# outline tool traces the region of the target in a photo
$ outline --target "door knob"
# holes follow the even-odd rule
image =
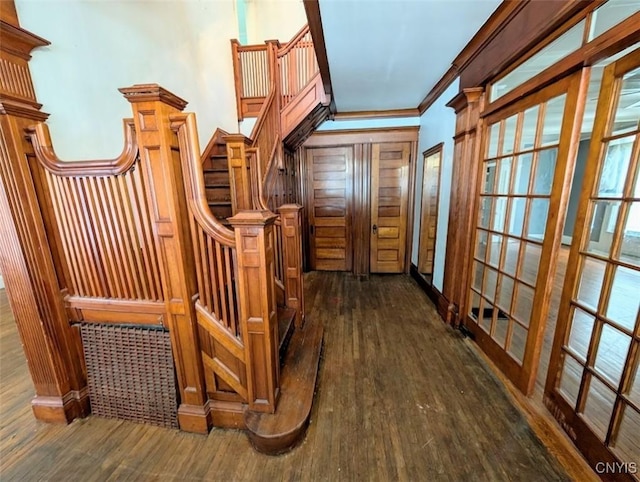
[[[373,232],[373,234],[377,234],[377,232],[378,228],[376,224],[374,224],[372,228]]]

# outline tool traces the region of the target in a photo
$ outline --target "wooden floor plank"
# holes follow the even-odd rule
[[[373,276],[364,281],[343,273],[317,273],[306,275],[308,317],[321,319],[325,330],[324,347],[312,416],[305,442],[286,455],[271,457],[254,452],[243,432],[231,430],[214,430],[207,436],[93,417],[64,426],[48,425],[34,421],[29,403],[33,393],[20,343],[4,292],[0,291],[0,477],[1,481],[26,480],[310,480],[569,480],[564,471],[535,436],[497,378],[458,333],[442,323],[430,301],[411,279],[405,276]]]

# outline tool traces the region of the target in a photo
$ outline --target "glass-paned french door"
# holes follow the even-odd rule
[[[606,67],[603,76],[576,226],[560,308],[559,316],[545,392],[545,403],[557,416],[596,470],[616,470],[616,477],[633,479],[639,477],[631,472],[640,471],[640,314],[640,116],[640,48]],[[612,461],[620,464],[604,466]]]
[[[486,118],[484,150],[477,203],[478,207],[466,324],[480,346],[507,376],[527,395],[533,389],[544,324],[548,310],[549,286],[553,277],[555,266],[552,260],[559,246],[567,194],[563,188],[567,177],[572,172],[576,131],[573,126],[580,122],[577,107],[582,74],[578,72]]]

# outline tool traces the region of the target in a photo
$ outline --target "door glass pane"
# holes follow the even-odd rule
[[[555,171],[557,152],[557,148],[552,149],[543,150],[538,153],[537,164],[534,181],[534,186],[533,193],[537,195],[550,195]]]
[[[497,282],[497,271],[490,268],[486,268],[485,270],[483,295],[490,301],[494,301]]]
[[[484,270],[484,265],[478,262],[474,262],[472,287],[479,292],[483,291],[482,290],[482,286]]]
[[[532,160],[532,154],[525,154],[516,157],[516,167],[513,191],[514,194],[527,194],[528,192],[529,182],[531,174]]]
[[[595,310],[597,309],[606,267],[606,262],[594,259],[589,257],[584,258],[583,268],[580,279],[577,300],[582,304]]]
[[[499,235],[492,234],[490,237],[491,241],[489,247],[490,250],[489,255],[489,261],[488,259],[489,264],[498,267],[499,265],[502,246],[502,241],[503,237]]]
[[[482,185],[482,192],[490,194],[494,192],[495,177],[496,169],[496,161],[488,161],[484,163],[484,181]]]
[[[511,198],[511,209],[510,213],[508,229],[508,233],[514,236],[520,237],[522,234],[524,220],[526,209],[526,198]]]
[[[631,376],[632,382],[631,387],[629,391],[629,398],[632,402],[638,406],[640,406],[640,370],[638,366],[638,360],[637,358],[634,369],[631,373],[633,375]]]
[[[640,268],[640,202],[634,202],[629,204],[627,216],[622,235],[622,242],[618,258],[622,261],[636,266]]]
[[[480,208],[478,224],[481,228],[489,229],[490,223],[490,219],[492,208],[492,203],[493,199],[490,197],[486,197],[482,196],[480,203]]]
[[[584,412],[584,418],[594,431],[601,441],[605,439],[615,400],[615,394],[604,384],[594,376],[589,375],[591,381],[588,392]]]
[[[488,236],[488,232],[481,230],[477,230],[477,237],[475,257],[480,260],[484,260],[487,248]]]
[[[481,303],[481,298],[479,294],[472,290],[471,293],[471,305],[470,314],[471,318],[476,320],[476,322],[479,318],[479,311]]]
[[[630,160],[632,149],[632,143],[628,138],[609,142],[601,173],[597,192],[599,197],[613,197],[618,198],[622,197]]]
[[[640,9],[640,4],[635,0],[610,0],[593,12],[591,22],[591,28],[588,37],[589,41],[595,38],[635,13]]]
[[[573,358],[567,354],[565,354],[564,359],[559,387],[559,392],[569,403],[572,407],[576,406],[583,370],[583,366]]]
[[[508,240],[506,248],[505,259],[503,267],[503,271],[508,274],[515,276],[517,271],[518,263],[518,258],[520,246],[521,242],[512,238],[508,238]]]
[[[515,152],[514,151],[515,138],[517,122],[517,114],[512,116],[505,121],[505,132],[504,134],[502,154],[503,155]]]
[[[547,217],[549,206],[549,199],[541,199],[535,198],[531,200],[531,205],[527,230],[527,237],[530,239],[543,240],[546,228]]]
[[[522,363],[524,356],[525,349],[528,332],[528,330],[516,322],[512,322],[512,330],[510,342],[510,346],[508,347],[508,351],[518,362]]]
[[[517,296],[515,303],[513,316],[524,325],[528,327],[530,320],[533,303],[534,290],[527,286],[521,283],[518,283]]]
[[[494,331],[492,337],[500,346],[504,348],[506,340],[509,320],[504,314],[499,312],[497,315]]]
[[[522,262],[522,267],[519,278],[523,281],[535,286],[538,273],[538,269],[541,253],[541,246],[531,243],[524,243],[524,246]]]
[[[504,231],[505,220],[506,216],[507,202],[507,197],[497,197],[494,201],[494,211],[493,226],[493,230],[501,232]]]
[[[626,360],[631,338],[612,327],[605,324],[603,327],[600,340],[598,345],[595,363],[595,367],[597,371],[611,382],[615,387],[619,384],[622,371]]]
[[[507,276],[501,275],[501,282],[498,296],[497,301],[497,306],[503,311],[510,314],[510,309],[511,301],[513,296],[514,284],[514,280]]]
[[[522,128],[520,150],[522,151],[534,148],[538,116],[539,110],[539,106],[538,105],[526,110],[524,113],[523,127]]]
[[[480,313],[479,311],[478,319],[480,327],[484,329],[485,331],[489,332],[491,327],[492,321],[492,317],[493,309],[486,299],[482,299]]]
[[[510,187],[510,179],[512,167],[512,158],[504,158],[500,160],[499,176],[498,179],[498,184],[495,191],[499,194],[508,194]]]
[[[609,300],[606,315],[610,319],[630,330],[634,329],[636,319],[638,315],[638,309],[640,305],[640,271],[618,266],[615,271]]]
[[[489,133],[488,152],[487,157],[489,158],[496,157],[497,155],[499,139],[500,124],[499,122],[491,125],[489,129]]]
[[[610,255],[614,234],[620,206],[621,202],[601,201],[591,202],[591,208],[592,216],[590,234],[588,240],[587,251],[596,254],[607,257]]]
[[[568,342],[568,347],[572,349],[579,357],[583,363],[586,359],[595,321],[594,317],[578,308],[574,308],[573,318],[571,323],[570,334]]]
[[[638,129],[639,125],[639,121],[637,113],[637,95],[640,90],[639,82],[640,80],[640,67],[628,73],[623,77],[614,124],[612,130],[612,136],[626,132],[630,132]]]
[[[559,143],[561,127],[564,110],[564,106],[566,99],[566,94],[547,101],[541,142],[542,146],[557,144]]]
[[[614,450],[623,461],[628,462],[635,462],[637,465],[640,461],[640,444],[638,441],[638,435],[640,432],[640,414],[631,407],[627,405],[624,410],[621,422],[614,446]]]

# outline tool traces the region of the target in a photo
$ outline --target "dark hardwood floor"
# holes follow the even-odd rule
[[[255,453],[243,432],[215,429],[207,437],[127,422],[90,417],[67,426],[48,425],[34,421],[29,403],[33,393],[20,343],[4,292],[0,290],[0,480],[185,480],[264,481],[287,480],[413,480],[569,480],[562,468],[535,436],[519,411],[515,408],[502,384],[459,334],[442,323],[429,299],[408,276],[373,276],[363,281],[344,273],[315,273],[307,274],[307,316],[321,318],[325,328],[324,351],[311,423],[305,442],[286,455],[271,457]]]

